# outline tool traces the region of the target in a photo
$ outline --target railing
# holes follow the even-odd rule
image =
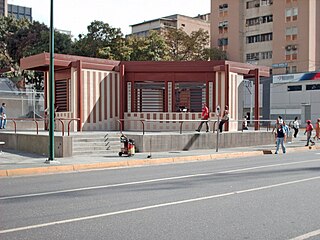
[[[14,133],[17,133],[17,122],[34,122],[36,127],[36,133],[38,136],[39,132],[39,122],[43,122],[46,123],[47,121],[47,119],[39,118],[35,119],[29,118],[7,118],[7,121],[12,121],[13,123],[14,129]],[[70,136],[70,126],[73,121],[78,121],[81,119],[77,118],[56,118],[53,120],[58,121],[61,123],[61,128],[62,136],[66,135],[65,134],[65,126],[64,121],[68,121],[68,136]]]
[[[14,126],[14,131],[16,134],[17,130],[17,122],[27,122],[25,121],[31,122],[31,121],[35,122],[36,126],[36,132],[38,136],[39,132],[39,126],[38,122],[41,121],[42,121],[44,120],[40,118],[40,119],[23,118],[22,118],[7,118],[7,121],[12,121]]]
[[[191,120],[163,119],[159,120],[141,119],[120,119],[116,121],[119,123],[120,129],[121,134],[124,128],[124,123],[127,122],[141,122],[142,126],[142,133],[144,136],[146,131],[145,128],[145,123],[160,122],[176,122],[180,124],[179,127],[179,131],[181,135],[183,132],[183,124],[187,122],[200,122],[205,121],[200,119],[196,120]],[[249,120],[251,121],[247,121],[247,126],[251,128],[251,126],[255,130],[259,130],[262,128],[261,127],[265,126],[266,130],[267,131],[271,131],[270,130],[275,127],[271,127],[274,122],[274,126],[276,124],[276,120]],[[209,120],[211,119],[207,120],[207,121],[211,127],[210,128],[213,133],[217,131],[219,126],[219,123],[217,119],[215,119]],[[228,120],[227,123],[234,123],[241,124],[240,131],[244,132],[245,128],[244,130],[245,123],[244,125],[244,120]],[[292,120],[286,120],[286,122],[289,122],[288,126],[290,127]],[[259,129],[255,129],[257,121],[259,124]]]

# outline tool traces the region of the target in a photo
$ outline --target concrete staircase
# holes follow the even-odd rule
[[[120,150],[122,145],[120,142],[120,138],[121,134],[119,133],[108,133],[98,132],[96,133],[89,133],[81,134],[73,136],[73,154],[74,156],[78,155],[105,155],[111,153],[117,154]]]

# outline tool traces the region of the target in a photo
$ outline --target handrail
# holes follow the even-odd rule
[[[28,122],[32,121],[35,122],[36,126],[36,132],[38,136],[39,132],[39,126],[38,121],[43,121],[43,119],[31,118],[7,118],[7,121],[9,121],[9,120],[13,122],[14,126],[14,132],[17,133],[17,121],[30,121]]]
[[[141,122],[142,126],[143,136],[145,133],[145,126],[144,122],[147,120],[143,119],[138,119],[134,120],[128,119],[117,119],[116,121],[119,123],[120,127],[120,132],[122,135],[123,124],[122,122],[126,121],[130,121],[134,122],[137,121]]]
[[[72,121],[80,121],[80,118],[72,118],[74,119],[69,119],[68,126],[68,136],[70,136],[70,126]],[[67,120],[67,119],[66,118],[66,120]]]
[[[130,122],[134,122],[138,121],[141,122],[143,135],[145,134],[145,123],[152,122],[175,122],[179,123],[179,131],[181,135],[183,132],[183,124],[186,122],[201,122],[205,120],[203,120],[199,119],[195,120],[183,119],[185,120],[179,119],[120,119],[116,121],[118,121],[120,126],[120,130],[121,134],[123,129],[123,123],[126,121]],[[264,123],[268,123],[264,126],[266,126],[266,129],[268,132],[271,128],[271,123],[277,121],[275,120],[270,120],[261,119],[257,120],[248,120],[246,121],[253,123],[258,121],[260,125]],[[212,123],[212,130],[213,134],[217,129],[218,127],[217,122],[218,124],[218,119],[210,119],[205,121],[209,122],[209,124]],[[243,123],[244,121],[243,119],[239,120],[228,120],[228,123]],[[242,124],[241,131],[243,131],[243,126]],[[286,120],[286,122],[290,121],[291,120]],[[260,129],[255,129],[258,130]]]

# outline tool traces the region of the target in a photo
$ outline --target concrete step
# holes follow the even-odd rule
[[[86,134],[75,136],[73,139],[73,155],[101,155],[109,153],[118,153],[122,147],[122,143],[120,141],[120,134],[116,134],[112,133],[113,134],[105,133],[98,133],[100,134],[93,133],[95,134],[85,135]]]
[[[121,150],[116,151],[116,150],[111,151],[109,150],[88,150],[86,151],[75,151],[73,152],[73,156],[84,156],[89,155],[87,156],[93,155],[97,155],[102,156],[108,154],[115,154],[113,155],[118,156],[118,154],[120,151]]]

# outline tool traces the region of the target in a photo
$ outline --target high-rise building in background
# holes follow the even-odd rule
[[[21,6],[10,4],[9,5],[7,0],[0,0],[0,16],[11,16],[18,19],[25,18],[31,21],[32,21],[32,8]]]
[[[26,18],[27,19],[30,21],[32,21],[32,8],[21,6],[16,5],[8,4],[8,16],[11,16],[18,19]]]
[[[7,9],[8,3],[7,5],[7,0],[0,0],[0,16],[7,16]]]
[[[200,28],[208,32],[210,36],[210,14],[199,15],[195,17],[191,17],[178,14],[169,16],[163,17],[156,19],[145,21],[144,22],[131,25],[132,31],[131,35],[146,36],[150,30],[156,30],[161,31],[167,29],[183,29],[188,35],[193,31],[198,31]]]
[[[211,46],[219,48],[227,52],[229,60],[268,66],[272,67],[273,74],[278,74],[313,71],[320,68],[320,0],[211,0]]]

